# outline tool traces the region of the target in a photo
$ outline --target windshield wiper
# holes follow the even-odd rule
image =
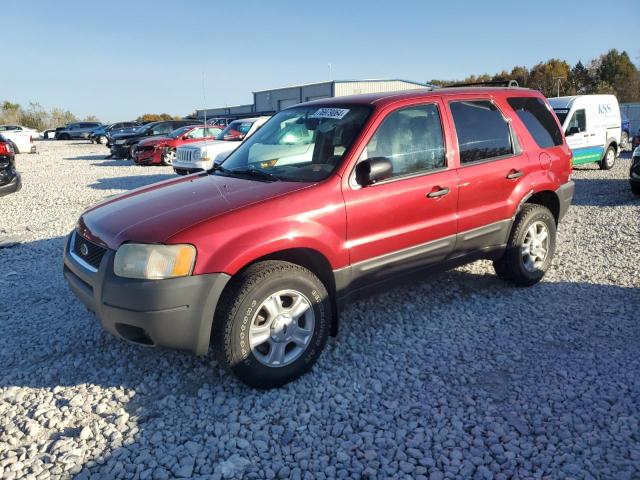
[[[227,173],[241,175],[247,175],[259,177],[267,179],[274,181],[281,181],[280,178],[268,172],[259,169],[253,168],[235,168],[237,169],[227,170],[224,172]]]

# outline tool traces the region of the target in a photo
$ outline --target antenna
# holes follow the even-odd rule
[[[332,64],[330,63],[328,63],[328,68],[329,80],[332,80]]]
[[[204,127],[206,130],[207,123],[206,95],[205,84],[205,74],[203,70],[202,75],[202,91],[203,101],[204,121]],[[203,131],[204,136],[205,132],[207,130]]]

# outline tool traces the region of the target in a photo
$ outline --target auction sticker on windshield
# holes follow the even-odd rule
[[[341,119],[350,111],[349,109],[333,108],[320,108],[314,113],[309,117],[314,118],[318,118]]]

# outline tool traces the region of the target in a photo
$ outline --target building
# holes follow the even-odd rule
[[[640,129],[640,103],[624,103],[620,104],[620,108],[623,113],[625,113],[629,120],[630,124],[630,133],[632,138]]]
[[[278,88],[253,92],[253,104],[242,105],[202,110],[197,110],[197,118],[203,118],[206,112],[206,118],[225,117],[246,117],[252,115],[271,114],[296,104],[317,99],[369,93],[392,92],[417,88],[432,89],[433,85],[411,81],[395,79],[387,79],[385,80],[337,80]]]

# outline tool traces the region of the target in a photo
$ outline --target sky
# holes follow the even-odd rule
[[[3,0],[0,6],[3,69],[0,78],[0,99],[25,104],[35,100],[47,108],[56,107],[66,108],[78,116],[96,115],[103,121],[129,120],[145,113],[188,114],[205,105],[209,108],[252,103],[252,91],[331,79],[397,78],[418,81],[437,79],[460,79],[472,74],[493,73],[519,65],[532,66],[551,57],[586,62],[610,49],[627,50],[635,64],[640,66],[640,9],[636,0],[617,0],[613,3],[565,0],[463,2],[459,1],[353,0],[234,0],[222,2],[191,0],[187,2],[150,0],[63,1]]]

